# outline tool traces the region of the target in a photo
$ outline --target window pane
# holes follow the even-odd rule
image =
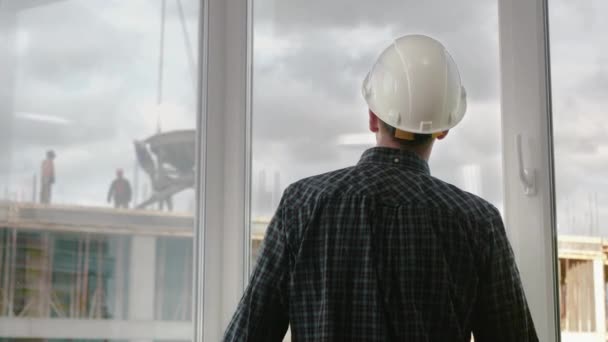
[[[587,341],[603,341],[606,327],[606,293],[608,283],[606,279],[606,253],[608,245],[603,239],[608,235],[605,225],[608,220],[608,140],[605,133],[607,129],[605,111],[608,106],[608,100],[605,95],[608,90],[608,52],[605,47],[605,36],[608,31],[608,25],[602,15],[608,11],[608,2],[597,0],[574,2],[559,0],[550,0],[551,60],[556,186],[559,259],[560,315],[563,342],[578,341],[585,337]]]
[[[0,106],[0,340],[28,340],[44,338],[53,341],[187,341],[192,339],[194,194],[196,117],[196,52],[199,0],[117,0],[64,1],[0,0]]]
[[[445,43],[459,67],[468,97],[468,110],[464,120],[444,141],[437,143],[430,164],[432,174],[444,180],[483,197],[502,209],[501,137],[500,118],[497,1],[468,0],[459,2],[457,6],[446,0],[420,1],[409,0],[372,2],[358,1],[284,1],[263,0],[254,2],[253,146],[252,205],[253,261],[266,227],[286,186],[298,179],[356,164],[364,149],[373,146],[374,138],[367,128],[367,107],[361,95],[362,81],[382,49],[400,35],[418,33],[430,35]]]

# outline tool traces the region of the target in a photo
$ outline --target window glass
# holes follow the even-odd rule
[[[563,341],[577,341],[585,337],[590,341],[604,341],[606,326],[606,291],[608,287],[606,265],[608,246],[605,240],[608,233],[605,225],[608,220],[608,143],[605,111],[608,106],[608,51],[605,44],[605,36],[608,26],[602,15],[608,11],[608,3],[600,0],[577,2],[550,0],[551,71],[552,84],[554,144],[555,162],[559,259],[560,317]]]
[[[406,34],[427,34],[443,42],[458,64],[468,97],[468,110],[464,120],[449,135],[446,140],[437,144],[430,162],[431,174],[485,198],[502,210],[501,133],[500,116],[497,1],[463,0],[457,6],[446,0],[418,1],[411,0],[355,1],[323,1],[261,0],[254,3],[253,134],[252,201],[252,266],[255,261],[267,226],[287,185],[303,178],[356,164],[362,153],[374,145],[374,137],[367,127],[367,107],[361,95],[362,82],[381,51],[397,37]]]
[[[196,117],[196,52],[199,0],[135,0],[45,1],[1,0],[0,5],[0,171],[0,340],[105,341],[187,341],[192,339],[194,194]]]
[[[421,2],[412,0],[369,2],[336,1],[328,2],[315,0],[306,2],[262,0],[254,2],[253,134],[252,233],[254,258],[267,224],[279,202],[282,192],[287,185],[302,178],[355,164],[365,149],[373,146],[374,138],[367,128],[367,107],[361,95],[362,82],[380,52],[398,36],[417,33],[431,35],[446,45],[459,67],[468,97],[468,110],[462,123],[454,129],[444,141],[437,143],[429,165],[433,175],[483,197],[502,209],[501,139],[500,118],[497,3],[493,1],[467,0],[455,6],[450,1],[438,0]],[[450,7],[445,11],[437,9]]]

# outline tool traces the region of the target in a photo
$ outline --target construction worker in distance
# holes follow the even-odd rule
[[[117,169],[116,173],[116,177],[110,185],[107,198],[107,202],[109,203],[113,200],[115,208],[129,208],[129,204],[131,201],[132,195],[132,191],[131,186],[128,180],[124,177],[124,173],[122,169]]]
[[[436,140],[441,140],[462,120],[466,110],[466,94],[455,62],[441,43],[427,36],[411,35],[399,38],[382,53],[363,82],[363,95],[369,107],[369,129],[376,136],[377,146],[366,151],[355,166],[304,179],[288,186],[269,226],[248,286],[224,335],[224,341],[281,341],[289,325],[294,341],[423,341],[427,342],[470,341],[473,334],[476,342],[517,342],[538,341],[511,248],[498,210],[487,201],[431,176],[427,162]]]
[[[45,204],[50,204],[52,197],[52,187],[55,182],[55,175],[54,160],[56,156],[54,150],[50,150],[46,152],[46,159],[44,159],[41,165],[41,180],[40,199],[40,203]]]

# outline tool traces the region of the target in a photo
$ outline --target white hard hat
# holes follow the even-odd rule
[[[370,110],[387,124],[399,130],[411,133],[430,134],[442,132],[450,129],[461,121],[466,111],[466,93],[461,81],[457,66],[443,45],[430,37],[419,35],[409,35],[399,38],[382,53],[364,81],[362,91]]]

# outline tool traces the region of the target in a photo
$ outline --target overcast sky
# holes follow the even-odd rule
[[[31,198],[33,174],[38,172],[46,150],[52,148],[57,152],[56,167],[57,181],[54,187],[54,202],[65,204],[104,205],[108,187],[117,168],[124,168],[126,176],[133,182],[135,159],[133,140],[142,140],[156,133],[159,115],[162,130],[193,129],[196,125],[195,94],[191,77],[194,71],[190,66],[175,1],[168,1],[165,43],[163,101],[157,105],[160,28],[160,1],[138,0],[91,0],[83,1],[65,0],[49,5],[23,11],[17,15],[16,47],[18,56],[15,77],[13,128],[9,177],[0,178],[3,195],[8,182],[10,196]],[[197,44],[198,3],[193,0],[182,0],[190,42]],[[151,191],[146,176],[140,172],[139,179],[140,187],[139,200]],[[177,198],[182,210],[189,209],[193,196],[192,191]],[[7,0],[15,4],[19,0]],[[0,143],[6,143],[0,136]]]
[[[430,164],[433,175],[478,194],[502,208],[499,54],[497,5],[495,1],[463,0],[456,6],[445,0],[324,1],[256,0],[254,8],[254,143],[254,216],[270,215],[277,192],[296,179],[354,164],[366,147],[361,144],[348,145],[343,142],[366,138],[366,108],[360,94],[361,81],[382,49],[399,35],[415,33],[429,34],[444,43],[459,66],[468,95],[468,111],[463,122],[442,142],[438,143]],[[168,0],[163,98],[161,109],[157,105],[158,50],[160,26],[160,0],[67,0],[18,13],[13,115],[9,118],[12,135],[0,136],[0,142],[13,152],[0,163],[0,196],[31,197],[32,176],[37,173],[45,150],[52,148],[58,152],[56,196],[57,202],[104,206],[106,190],[117,167],[125,168],[127,177],[133,178],[134,155],[132,141],[155,134],[159,111],[162,131],[195,127],[195,101],[190,66],[175,0]],[[607,124],[602,112],[607,104],[605,93],[608,88],[608,57],[604,43],[608,25],[599,14],[608,12],[608,2],[592,0],[581,3],[562,0],[550,1],[553,91],[557,169],[558,219],[561,232],[584,234],[590,233],[590,211],[597,196],[600,226],[608,223],[608,149]],[[196,0],[183,0],[190,41],[195,45],[198,7]],[[182,195],[182,209],[189,208],[192,192]],[[145,176],[140,173],[140,197],[145,190]],[[274,190],[275,174],[280,174],[278,189]],[[20,0],[0,0],[0,13],[3,4]],[[259,182],[264,172],[267,184]]]

